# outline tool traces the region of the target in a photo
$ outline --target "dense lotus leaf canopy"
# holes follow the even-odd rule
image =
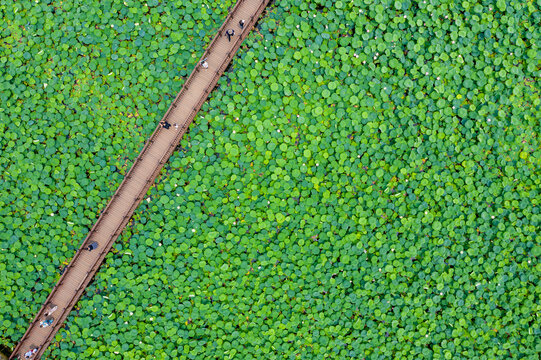
[[[268,7],[182,141],[47,352],[48,358],[115,359],[177,358],[181,359],[340,358],[458,359],[535,358],[539,351],[540,161],[541,2],[537,1],[363,0],[344,1],[283,0]],[[126,172],[223,20],[233,2],[132,0],[38,1],[0,1],[0,246],[0,342],[12,347],[21,336]]]

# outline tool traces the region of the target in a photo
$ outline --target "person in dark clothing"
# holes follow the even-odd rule
[[[231,37],[234,36],[235,32],[233,29],[228,29],[226,32],[227,38],[228,36],[228,41],[231,41]]]
[[[161,121],[160,124],[163,128],[168,129],[170,128],[171,124],[166,121]]]
[[[94,241],[95,242],[90,243],[86,248],[88,251],[92,251],[98,248],[98,243]]]
[[[243,29],[245,24],[245,20],[240,20],[239,23],[240,28]]]

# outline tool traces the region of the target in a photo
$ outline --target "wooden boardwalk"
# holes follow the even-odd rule
[[[163,166],[173,152],[204,102],[216,84],[238,49],[266,6],[269,0],[239,0],[231,10],[217,34],[208,47],[201,60],[207,59],[205,64],[198,63],[181,90],[137,158],[119,187],[91,230],[33,321],[11,355],[10,359],[36,359],[40,358],[97,271],[116,239],[122,231]],[[51,326],[41,327],[40,322],[53,319]],[[229,40],[227,34],[228,29],[234,29],[234,34]],[[91,251],[86,248],[93,243],[98,246]],[[239,25],[244,19],[244,26]]]

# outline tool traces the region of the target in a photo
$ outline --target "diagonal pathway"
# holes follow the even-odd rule
[[[269,0],[239,0],[227,17],[201,59],[205,60],[197,65],[132,166],[130,170],[82,244],[42,307],[11,355],[10,359],[36,359],[40,358],[93,277],[118,236],[122,231],[163,166],[179,143],[182,137],[242,43],[266,6]],[[226,32],[230,29],[234,29],[234,35],[229,38]],[[42,327],[43,321],[52,323],[48,326]],[[244,21],[244,26],[240,26],[240,21]]]

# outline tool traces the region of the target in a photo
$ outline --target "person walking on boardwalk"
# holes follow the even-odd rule
[[[208,67],[207,59],[205,59],[207,58],[203,59],[200,63],[201,66],[205,69],[209,68]]]
[[[51,317],[49,318],[48,318],[40,322],[40,327],[42,327],[42,328],[50,326],[54,321],[55,320]]]
[[[234,36],[235,32],[233,29],[228,29],[226,32],[227,38],[228,36],[228,40],[229,42],[231,41],[231,37]]]
[[[242,31],[242,28],[243,30],[245,23],[245,19],[244,21],[243,19],[239,21],[239,25]]]
[[[92,251],[98,248],[98,243],[94,241],[95,242],[90,243],[87,247],[86,249],[89,251]]]

